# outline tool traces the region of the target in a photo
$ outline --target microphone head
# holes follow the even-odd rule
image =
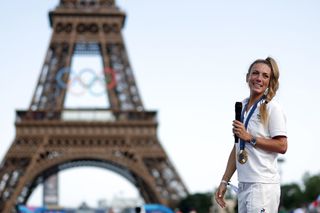
[[[242,102],[236,102],[235,105],[235,119],[239,121],[241,121],[242,106]],[[239,139],[236,135],[234,135],[235,141],[235,143],[238,143]]]
[[[236,102],[235,107],[235,119],[239,121],[240,121],[241,117],[242,109],[242,102]]]
[[[242,109],[242,102],[236,102],[235,105],[235,111],[238,112],[240,111],[241,113]]]

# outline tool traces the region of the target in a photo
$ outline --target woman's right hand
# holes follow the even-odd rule
[[[227,187],[225,183],[221,182],[215,194],[215,199],[218,204],[223,208],[227,206],[226,205],[224,198],[224,195],[227,189]]]

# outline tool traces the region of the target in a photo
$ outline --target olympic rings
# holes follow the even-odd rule
[[[59,70],[56,76],[57,85],[63,89],[67,89],[71,93],[78,96],[85,94],[86,91],[88,91],[95,96],[99,96],[105,94],[106,89],[113,89],[116,85],[115,71],[109,67],[105,67],[102,74],[97,74],[93,69],[87,68],[81,70],[77,73],[74,72],[68,67]],[[69,72],[69,78],[67,81],[64,76]]]

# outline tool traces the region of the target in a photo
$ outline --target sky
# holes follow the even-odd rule
[[[245,81],[246,72],[251,62],[258,58],[275,57],[280,69],[280,87],[276,97],[286,112],[288,133],[288,152],[279,156],[285,160],[281,165],[282,183],[300,183],[304,173],[319,174],[320,142],[317,138],[320,114],[319,110],[320,76],[319,68],[320,46],[320,2],[316,0],[305,1],[289,0],[252,1],[178,0],[173,1],[165,0],[118,0],[117,4],[127,15],[125,26],[122,31],[130,61],[145,109],[158,111],[158,136],[169,157],[191,193],[213,191],[220,181],[225,169],[228,156],[233,145],[232,122],[234,118],[234,103],[243,99],[250,94]],[[0,108],[1,115],[0,126],[0,160],[4,156],[15,136],[14,120],[15,110],[28,108],[38,79],[51,34],[47,13],[58,4],[58,0],[24,1],[13,0],[4,2],[0,9],[0,24],[2,28],[0,35],[0,56],[1,64],[0,93],[2,101]],[[100,169],[91,168],[87,169],[71,169],[63,172],[60,202],[64,205],[75,206],[85,199],[90,205],[96,205],[96,200],[110,195],[111,191],[120,196],[134,197],[137,193],[136,189],[120,176]],[[237,184],[237,178],[235,174],[231,181]],[[36,204],[38,191],[32,197]],[[77,188],[80,183],[83,188],[80,193]],[[92,174],[98,174],[88,177],[88,170]],[[115,190],[113,185],[120,185]],[[116,182],[120,184],[107,185]]]

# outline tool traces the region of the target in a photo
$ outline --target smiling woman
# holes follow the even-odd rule
[[[253,62],[249,68],[246,78],[250,92],[249,98],[245,99],[242,104],[244,107],[241,114],[241,119],[233,121],[233,133],[240,139],[240,143],[236,143],[230,154],[226,169],[219,187],[215,194],[215,198],[218,204],[222,207],[226,206],[225,202],[223,198],[232,175],[237,170],[239,184],[238,195],[238,211],[251,213],[256,212],[277,212],[280,199],[280,178],[277,169],[277,157],[278,153],[285,153],[287,148],[287,141],[286,118],[280,106],[273,99],[278,88],[279,71],[276,62],[269,56],[266,60],[260,59]]]
[[[263,93],[265,96],[265,102],[261,105],[260,109],[261,119],[264,124],[267,118],[266,106],[268,102],[270,102],[275,95],[279,87],[279,81],[278,83],[279,75],[279,69],[275,61],[270,56],[265,60],[257,60],[249,67],[249,71],[247,74],[247,82],[249,86],[250,90],[250,97],[260,96]],[[250,105],[247,105],[248,109],[250,108]]]

